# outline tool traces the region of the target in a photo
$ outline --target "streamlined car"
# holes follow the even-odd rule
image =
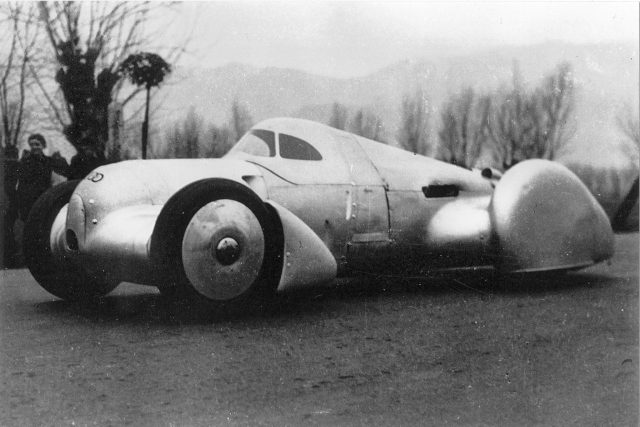
[[[35,278],[49,293],[68,300],[102,296],[124,281],[155,286],[167,296],[196,298],[216,308],[243,307],[273,294],[329,282],[337,277],[363,273],[428,274],[437,270],[490,265],[504,274],[578,269],[605,260],[613,255],[613,235],[607,216],[580,180],[561,164],[542,160],[527,160],[515,166],[498,179],[490,173],[477,173],[310,121],[278,117],[256,124],[222,159],[162,160],[131,160],[99,167],[79,182],[62,183],[44,194],[35,205],[26,224],[24,242],[27,265]]]

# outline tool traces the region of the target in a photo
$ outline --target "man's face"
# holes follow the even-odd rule
[[[30,149],[32,154],[38,155],[42,155],[43,153],[44,146],[43,145],[39,140],[35,139],[29,139],[28,142]]]

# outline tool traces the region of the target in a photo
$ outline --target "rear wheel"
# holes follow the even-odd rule
[[[151,253],[155,263],[163,272],[159,289],[164,296],[201,302],[217,310],[230,311],[263,304],[274,293],[281,268],[283,237],[277,221],[273,221],[268,209],[259,197],[244,185],[226,179],[205,179],[188,185],[169,199],[158,218],[152,237]]]
[[[41,286],[50,293],[60,298],[68,300],[77,300],[90,299],[105,295],[115,288],[117,284],[109,283],[92,276],[83,270],[81,266],[70,258],[66,248],[60,246],[60,239],[58,234],[64,231],[67,207],[71,195],[78,184],[78,181],[67,181],[48,190],[34,204],[26,221],[23,242],[26,264],[31,273]]]

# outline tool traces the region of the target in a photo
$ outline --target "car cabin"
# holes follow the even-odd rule
[[[263,121],[256,125],[243,136],[227,155],[227,157],[238,157],[258,165],[291,184],[305,185],[326,185],[331,184],[354,185],[383,185],[382,180],[371,162],[359,147],[351,134],[315,122],[299,119],[277,118]]]
[[[241,138],[226,157],[238,157],[259,165],[292,184],[329,184],[382,185],[389,191],[422,191],[425,186],[452,185],[462,191],[491,192],[490,183],[470,171],[385,144],[374,141],[312,121],[289,118],[275,118],[260,122]]]

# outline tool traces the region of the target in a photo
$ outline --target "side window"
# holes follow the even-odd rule
[[[315,148],[305,141],[289,135],[283,134],[279,134],[280,156],[285,159],[308,160],[318,161],[322,160],[322,156]]]
[[[275,136],[274,132],[265,130],[254,129],[241,138],[235,146],[233,150],[236,151],[241,151],[252,155],[266,157],[275,157]]]

